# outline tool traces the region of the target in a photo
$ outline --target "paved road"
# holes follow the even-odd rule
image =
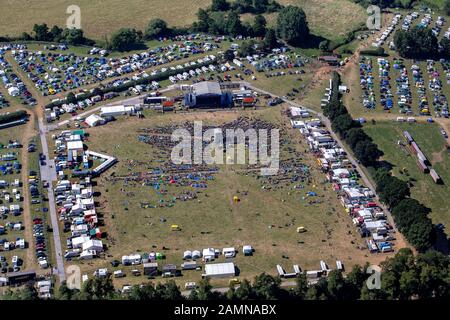
[[[52,182],[56,180],[56,174],[54,165],[54,161],[49,161],[49,155],[48,146],[46,138],[46,128],[43,122],[42,118],[38,119],[39,127],[39,133],[41,141],[43,154],[46,156],[47,162],[46,166],[41,166],[41,174],[42,180],[48,182],[48,186],[47,191],[48,191],[49,207],[51,222],[53,230],[52,234],[53,234],[55,256],[57,268],[57,272],[60,282],[65,281],[66,279],[63,257],[63,252],[61,246],[61,239],[59,230],[58,217],[56,211],[56,207],[54,195]]]

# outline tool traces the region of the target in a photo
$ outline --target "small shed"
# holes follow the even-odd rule
[[[162,267],[162,276],[165,277],[172,277],[177,276],[177,269],[176,265],[172,264],[169,264]]]
[[[156,263],[146,263],[143,265],[144,275],[149,276],[157,276],[158,274],[158,263],[154,262]]]

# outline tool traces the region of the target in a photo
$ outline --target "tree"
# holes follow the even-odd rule
[[[209,15],[210,19],[209,28],[208,27],[208,32],[212,34],[229,34],[228,29],[228,24],[227,26],[228,21],[226,16],[221,12],[211,12]]]
[[[62,37],[63,29],[55,25],[54,25],[50,31],[51,36],[53,41],[58,42],[60,41]]]
[[[273,300],[278,299],[281,295],[281,290],[280,288],[281,280],[270,275],[263,273],[263,274],[256,276],[253,285],[253,291],[256,297],[256,298],[264,300]]]
[[[377,163],[377,160],[384,154],[378,149],[377,145],[372,142],[367,140],[362,140],[364,141],[360,141],[356,144],[354,152],[357,159],[359,159],[364,166],[371,166]]]
[[[287,6],[280,11],[277,20],[277,30],[278,36],[289,43],[293,45],[298,45],[304,43],[308,40],[309,34],[309,29],[308,24],[305,13],[301,8],[294,6]]]
[[[329,51],[329,47],[330,41],[328,40],[324,40],[319,43],[319,49],[323,52],[327,52]]]
[[[224,52],[223,57],[224,61],[229,62],[233,61],[235,59],[235,55],[233,51],[229,49]]]
[[[78,296],[79,300],[107,300],[112,299],[116,297],[116,293],[114,287],[111,276],[98,278],[98,277],[88,279],[83,285],[82,289]]]
[[[144,33],[145,39],[149,40],[152,39],[156,39],[160,37],[167,36],[169,32],[169,29],[166,22],[164,20],[160,19],[156,18],[158,19],[152,19],[147,26]]]
[[[37,291],[33,284],[34,283],[27,283],[23,289],[19,291],[21,292],[19,293],[20,297],[20,300],[24,300],[28,301],[35,300],[39,300],[39,296]]]
[[[200,300],[214,300],[215,298],[215,296],[211,289],[212,289],[212,286],[210,284],[209,279],[202,279],[199,283],[198,289],[197,289],[193,291],[197,291],[197,299]]]
[[[239,300],[243,301],[252,299],[253,297],[253,289],[250,283],[247,279],[244,279],[240,285],[235,291],[235,292],[234,296]]]
[[[391,176],[388,183],[383,186],[383,189],[379,189],[380,195],[380,200],[386,204],[391,207],[395,207],[400,201],[404,199],[410,195],[410,189],[406,181]]]
[[[66,99],[68,104],[72,103],[73,104],[77,103],[77,100],[74,93],[73,92],[69,92]]]
[[[307,292],[308,290],[308,283],[306,275],[306,272],[303,272],[297,277],[296,282],[296,286],[293,291],[293,294],[295,298],[302,300],[304,300]]]
[[[431,221],[427,216],[430,210],[414,199],[405,199],[401,201],[393,208],[392,213],[398,227],[412,245],[420,251],[424,251],[431,247],[431,245],[434,239],[434,233]]]
[[[424,29],[416,27],[408,31],[399,30],[395,33],[394,38],[394,43],[399,54],[404,57],[409,58],[424,59],[433,57],[437,54],[438,50],[438,41],[436,36],[432,33],[431,29]]]
[[[229,8],[229,3],[225,0],[212,0],[211,10],[214,11],[227,11]]]
[[[448,274],[450,265],[450,258],[442,253],[432,250],[417,255],[416,263],[417,269],[418,267],[419,285],[418,292],[419,298],[446,298],[450,297],[450,278]]]
[[[347,275],[346,281],[347,283],[347,296],[352,300],[357,300],[361,295],[361,290],[365,285],[366,287],[365,282],[367,278],[367,276],[362,268],[358,265],[354,265],[351,270]]]
[[[32,38],[30,34],[26,32],[23,32],[21,35],[21,40],[28,41],[32,40]]]
[[[411,225],[406,232],[406,237],[411,244],[420,252],[424,252],[429,249],[430,249],[434,240],[434,231],[433,226],[431,220],[427,217],[423,217],[423,218]]]
[[[62,38],[64,38],[68,44],[75,45],[77,45],[84,44],[85,40],[84,35],[84,33],[82,29],[70,28],[71,29],[67,28],[63,31],[62,36]]]
[[[266,28],[267,22],[263,15],[257,15],[254,20],[254,23],[252,28],[253,34],[254,36],[258,37],[262,37],[264,36],[266,32]]]
[[[201,32],[208,32],[209,29],[212,22],[207,11],[201,8],[198,9],[197,15],[198,21],[196,25],[196,30],[200,31]]]
[[[341,300],[346,298],[346,284],[341,271],[337,270],[333,270],[329,273],[328,277],[327,290],[329,294],[329,297],[334,300]]]
[[[306,293],[305,298],[307,300],[328,300],[328,283],[327,278],[321,277],[317,283],[309,287]]]
[[[400,280],[399,278],[400,299],[409,299],[418,292],[419,280],[417,270],[413,269],[408,270],[408,271],[401,273]]]
[[[229,288],[226,294],[226,299],[229,300],[237,300],[236,296],[235,295],[235,289],[233,284],[231,284],[230,283]]]
[[[63,281],[60,286],[58,290],[58,292],[56,296],[58,300],[72,300],[75,295],[78,294],[79,290],[73,289],[68,288],[66,281]]]
[[[443,58],[448,59],[450,59],[450,39],[443,37],[440,42],[440,45],[442,48],[441,54]]]
[[[449,16],[450,14],[450,0],[445,0],[443,8],[447,16]]]
[[[273,50],[273,49],[278,47],[278,41],[277,39],[275,30],[272,29],[268,29],[266,32],[263,42],[263,44],[264,50],[269,51]]]
[[[232,9],[235,10],[241,14],[253,12],[254,10],[253,4],[253,0],[237,0],[232,3]]]
[[[358,124],[357,122],[353,120],[351,116],[347,113],[343,113],[345,114],[340,115],[333,120],[332,124],[333,130],[340,134],[341,136],[345,137],[347,132],[352,128],[355,128]]]
[[[134,29],[126,28],[122,28],[112,34],[111,41],[111,46],[113,50],[124,51],[128,51],[133,49],[142,43],[138,32]]]
[[[171,280],[165,284],[165,289],[163,294],[161,298],[164,300],[174,301],[179,300],[183,300],[183,296],[182,296],[178,286],[176,285],[175,281]]]
[[[354,149],[358,141],[367,140],[371,140],[371,138],[367,135],[363,129],[359,128],[350,128],[346,133],[346,141],[351,148],[352,149]]]
[[[252,56],[255,52],[255,42],[252,40],[248,40],[250,41],[244,41],[239,48],[238,51],[239,56],[244,57],[248,56]]]
[[[38,41],[52,41],[51,36],[49,32],[47,24],[43,23],[45,24],[38,25],[40,24],[35,24],[33,28],[33,30],[35,34],[35,40]]]
[[[132,288],[128,298],[131,300],[145,300],[147,301],[160,299],[156,291],[154,285],[151,283],[146,283],[142,285],[134,285]]]

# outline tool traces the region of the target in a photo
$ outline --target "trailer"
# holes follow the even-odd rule
[[[441,178],[434,169],[431,169],[430,172],[430,174],[433,180],[436,184],[442,184],[442,182],[443,182]]]
[[[278,273],[278,274],[280,277],[284,277],[285,273],[284,269],[280,266],[282,265],[278,265],[276,266]]]
[[[408,131],[404,131],[403,134],[406,139],[408,142],[408,144],[412,144],[410,143],[414,142],[414,140],[410,133]]]
[[[424,161],[419,158],[417,161],[417,164],[419,168],[422,173],[427,173],[429,172],[429,168],[428,167],[424,162]]]

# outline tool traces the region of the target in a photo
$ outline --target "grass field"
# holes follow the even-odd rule
[[[366,132],[373,138],[375,142],[385,154],[383,159],[388,161],[394,165],[393,171],[394,175],[406,180],[413,179],[412,196],[420,201],[432,209],[430,216],[434,223],[443,223],[450,226],[450,202],[447,200],[450,193],[450,154],[445,147],[445,142],[439,131],[439,126],[432,124],[417,124],[411,125],[392,122],[379,122],[374,126],[369,124],[364,127]],[[398,139],[404,141],[402,133],[405,130],[409,131],[431,163],[433,168],[437,171],[444,181],[444,185],[436,185],[428,174],[422,174],[419,170],[416,164],[416,159],[397,144]],[[400,172],[403,168],[407,169],[408,174],[401,174]]]
[[[278,262],[288,269],[295,263],[308,270],[317,269],[320,258],[326,261],[332,266],[337,258],[341,260],[349,267],[355,263],[376,262],[383,260],[386,255],[369,255],[363,245],[329,185],[324,183],[324,177],[315,166],[315,159],[305,152],[306,148],[299,133],[289,129],[287,134],[280,137],[289,141],[288,146],[302,153],[302,163],[308,165],[311,171],[311,180],[297,183],[305,188],[294,188],[292,183],[287,182],[286,187],[270,191],[261,189],[261,182],[251,174],[237,173],[232,166],[221,167],[219,173],[198,196],[196,200],[182,202],[178,201],[170,208],[147,209],[140,207],[140,202],[150,201],[154,203],[158,199],[152,187],[130,182],[125,186],[112,178],[112,172],[117,177],[131,173],[150,170],[149,159],[154,159],[156,152],[152,147],[137,141],[138,129],[186,121],[200,120],[212,124],[232,121],[242,114],[285,125],[286,120],[278,108],[259,110],[215,113],[193,112],[189,114],[149,115],[144,121],[133,118],[121,119],[110,125],[89,129],[90,136],[87,144],[91,150],[108,153],[118,157],[119,163],[99,179],[97,189],[102,194],[95,200],[101,204],[99,210],[104,216],[108,237],[106,241],[109,248],[106,258],[82,263],[84,272],[90,273],[100,266],[111,268],[109,261],[134,252],[161,251],[163,246],[169,249],[163,251],[167,258],[163,263],[181,264],[184,250],[200,250],[207,247],[221,248],[231,246],[240,251],[245,244],[251,244],[256,251],[252,258],[238,254],[235,261],[240,270],[240,276],[250,278],[264,271],[275,274],[275,267]],[[199,280],[200,272],[185,272],[179,281]],[[179,193],[177,187],[168,186],[169,197]],[[178,224],[183,229],[179,232],[171,232],[170,224]],[[297,226],[305,226],[309,232],[301,234],[296,233]],[[307,191],[315,191],[319,196],[312,198],[305,197]],[[117,283],[139,281],[143,279],[132,277]],[[235,205],[232,200],[234,195],[239,195],[241,201]],[[131,268],[120,266],[122,270],[130,272]]]
[[[187,26],[196,20],[196,14],[199,8],[204,8],[211,4],[211,0],[171,0],[167,1],[159,0],[146,1],[142,0],[132,0],[125,2],[118,0],[96,1],[80,0],[76,3],[81,9],[81,25],[87,36],[95,39],[102,40],[120,27],[134,27],[143,29],[151,18],[161,18],[167,21],[169,25]],[[305,10],[313,33],[332,39],[341,37],[365,20],[364,9],[348,0],[278,0],[283,5],[291,4],[300,6]],[[56,1],[52,0],[34,1],[30,0],[24,1],[2,0],[0,4],[2,8],[0,15],[2,22],[0,29],[0,35],[18,36],[25,31],[30,32],[35,23],[46,23],[50,26],[56,24],[62,26],[66,25],[66,20],[69,16],[66,12],[66,8],[75,2],[67,0]],[[275,17],[269,17],[269,22],[275,23]]]

